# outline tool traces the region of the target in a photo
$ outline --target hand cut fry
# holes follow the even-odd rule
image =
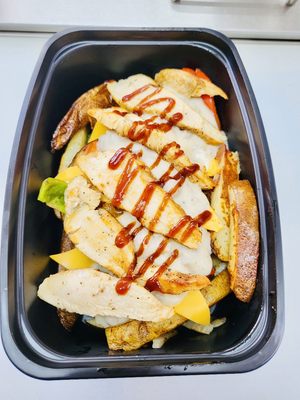
[[[229,185],[230,217],[230,256],[228,268],[231,278],[231,287],[237,298],[244,302],[249,302],[255,289],[257,270],[259,242],[258,212],[254,192],[248,180],[237,181]]]

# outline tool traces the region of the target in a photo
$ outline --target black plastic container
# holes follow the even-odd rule
[[[221,34],[207,29],[185,29],[101,30],[93,28],[70,30],[55,35],[47,44],[37,65],[27,92],[19,121],[11,158],[4,209],[1,263],[1,323],[3,344],[9,357],[20,370],[35,377],[49,379],[190,374],[240,372],[256,369],[270,359],[279,345],[284,329],[283,278],[280,227],[272,167],[262,122],[250,84],[236,49],[230,40]],[[55,309],[37,298],[36,293],[38,284],[54,270],[47,255],[59,251],[60,224],[51,210],[36,200],[39,187],[44,178],[55,175],[59,156],[50,155],[50,139],[57,124],[75,99],[83,92],[107,79],[118,79],[139,72],[153,75],[163,67],[201,67],[212,79],[229,94],[229,101],[218,101],[217,105],[223,129],[227,132],[231,148],[239,151],[243,178],[250,180],[256,192],[260,216],[261,245],[257,288],[250,304],[243,304],[230,295],[216,306],[215,316],[227,316],[228,322],[208,336],[183,331],[161,349],[143,348],[134,352],[125,353],[109,352],[103,332],[79,323],[72,334],[65,331],[58,322]]]

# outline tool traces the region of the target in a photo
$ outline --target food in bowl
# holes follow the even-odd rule
[[[62,219],[64,229],[60,253],[49,256],[59,264],[58,272],[45,279],[39,287],[38,296],[58,309],[58,317],[65,328],[71,330],[80,315],[85,322],[105,330],[109,350],[135,350],[152,341],[156,349],[172,338],[178,325],[206,334],[224,323],[226,319],[212,320],[210,308],[232,291],[239,300],[249,303],[255,289],[259,246],[258,214],[255,195],[248,180],[239,180],[240,168],[238,153],[229,149],[226,134],[222,131],[213,96],[220,96],[226,101],[228,95],[199,70],[169,68],[158,72],[154,79],[143,74],[138,74],[116,81],[107,81],[83,94],[72,106],[55,131],[51,143],[53,152],[65,147],[56,177],[45,179],[40,189],[39,200],[54,208],[57,216]]]

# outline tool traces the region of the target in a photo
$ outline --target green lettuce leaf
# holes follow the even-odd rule
[[[38,199],[40,201],[47,204],[48,206],[57,210],[63,213],[65,213],[64,193],[67,187],[67,183],[63,181],[53,178],[49,177],[43,181],[39,192]]]

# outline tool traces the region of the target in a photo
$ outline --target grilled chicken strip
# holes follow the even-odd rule
[[[155,75],[155,80],[158,85],[168,88],[170,87],[182,94],[188,97],[200,97],[203,95],[207,95],[211,97],[219,95],[225,99],[228,99],[228,97],[224,91],[210,81],[199,77],[183,70],[177,69],[164,69]]]
[[[108,328],[105,331],[109,349],[114,350],[122,350],[129,351],[138,349],[145,344],[162,335],[174,329],[185,322],[186,318],[176,314],[172,317],[164,320],[157,323],[137,321],[131,321],[119,326]],[[201,291],[209,306],[211,306],[219,301],[230,293],[230,280],[228,271],[225,270],[212,280],[209,286],[201,290]]]
[[[106,84],[102,84],[89,90],[83,94],[74,102],[69,110],[58,125],[53,135],[51,146],[52,152],[61,149],[77,131],[87,125],[89,121],[89,117],[87,111],[92,108],[97,107],[103,108],[112,106],[111,96],[107,89]]]
[[[130,111],[135,111],[140,112],[144,111],[147,113],[165,117],[180,128],[187,129],[203,138],[207,143],[216,144],[220,144],[226,142],[226,137],[224,133],[213,126],[211,124],[173,93],[164,88],[160,88],[154,80],[147,76],[142,74],[137,74],[125,79],[108,83],[107,87],[113,98],[120,106]]]
[[[120,108],[111,108],[107,109],[95,109],[89,110],[89,115],[99,121],[109,129],[115,130],[120,135],[126,137],[134,141],[137,141],[158,153],[162,159],[174,164],[175,168],[180,171],[184,168],[192,168],[196,167],[194,172],[188,177],[191,181],[199,184],[202,189],[212,189],[215,185],[213,180],[208,175],[205,166],[197,164],[193,164],[180,146],[180,141],[177,140],[179,135],[174,134],[175,127],[172,129],[166,122],[161,123],[149,120],[144,120],[135,114],[131,113],[124,115],[124,109]],[[159,128],[163,126],[170,130],[168,131],[163,131]],[[153,127],[158,126],[154,130]],[[174,132],[170,132],[171,128]]]
[[[191,224],[191,217],[187,216],[182,208],[155,182],[153,177],[150,172],[135,154],[132,154],[127,148],[119,149],[117,152],[111,151],[102,152],[97,150],[97,143],[93,142],[76,156],[75,163],[82,170],[92,183],[96,187],[111,201],[113,205],[129,212],[138,218],[142,224],[150,230],[178,240],[181,243],[191,248],[197,248],[201,240],[201,232],[196,225]]]
[[[168,179],[163,186],[165,191],[170,193],[173,200],[182,207],[186,214],[190,215],[192,217],[196,217],[205,210],[209,210],[212,214],[211,218],[202,225],[203,228],[214,231],[220,230],[223,227],[218,218],[210,206],[207,196],[204,194],[199,185],[196,184],[187,179],[181,181],[182,185],[178,187],[178,180]],[[141,154],[141,159],[150,170],[156,181],[162,181],[162,178],[169,173],[170,178],[174,178],[178,173],[174,167],[168,162],[164,160],[161,160],[157,153],[138,143],[132,143],[128,138],[122,137],[113,131],[108,131],[100,137],[97,146],[100,151],[107,151],[111,150],[116,151],[120,148],[132,145],[132,153]]]
[[[85,178],[81,177],[76,177],[68,186],[65,193],[66,214],[64,220],[64,230],[77,248],[90,258],[119,277],[125,274],[135,259],[133,242],[129,241],[127,245],[122,248],[115,247],[115,238],[122,228],[122,226],[110,213],[103,209],[94,209],[99,205],[100,199],[100,194],[96,191],[90,188]]]
[[[149,232],[146,228],[141,229],[134,239],[129,236],[128,243],[120,248],[116,245],[117,238],[123,231],[122,227],[132,226],[132,230],[140,225],[136,218],[125,212],[122,216],[118,217],[119,221],[112,216],[109,212],[102,208],[94,210],[99,203],[100,194],[89,186],[85,178],[80,176],[73,179],[69,184],[65,192],[66,214],[64,221],[65,230],[76,247],[89,257],[107,270],[119,277],[126,275],[128,269],[135,261],[134,251],[138,251],[143,242],[144,251],[137,257],[136,272],[149,257],[155,252],[159,245],[165,238],[158,234],[152,234],[147,243],[145,239]],[[209,285],[209,281],[204,275],[209,273],[211,269],[211,264],[209,240],[205,235],[204,240],[197,249],[190,249],[170,239],[160,255],[137,281],[142,287],[157,272],[160,267],[172,254],[176,254],[174,261],[180,271],[172,271],[168,269],[159,278],[157,282],[162,292],[175,294],[190,290],[200,289]]]
[[[82,270],[70,270],[57,273],[45,279],[39,287],[38,292],[38,297],[56,307],[72,312],[93,317],[97,315],[110,316],[133,319],[144,321],[158,322],[167,318],[171,318],[174,314],[173,309],[160,303],[152,294],[142,287],[133,282],[126,295],[118,295],[115,289],[118,279],[105,273],[90,269],[84,269]]]
[[[178,257],[172,263],[167,270],[177,272],[188,275],[199,275],[200,277],[209,275],[212,269],[212,264],[210,242],[210,235],[205,229],[201,228],[202,239],[197,249],[192,249],[185,246],[170,238],[165,247],[159,256],[154,260],[153,267],[149,268],[145,274],[139,281],[140,284],[144,285],[147,279],[151,277],[162,264],[171,256],[174,251],[178,250]],[[131,236],[137,256],[136,270],[138,270],[148,257],[155,252],[159,245],[165,238],[163,235],[156,233],[151,233],[148,229],[144,227],[140,230],[141,226],[137,219],[127,212],[123,212],[123,214],[116,217],[117,219]],[[136,234],[132,233],[135,231],[139,232]]]

